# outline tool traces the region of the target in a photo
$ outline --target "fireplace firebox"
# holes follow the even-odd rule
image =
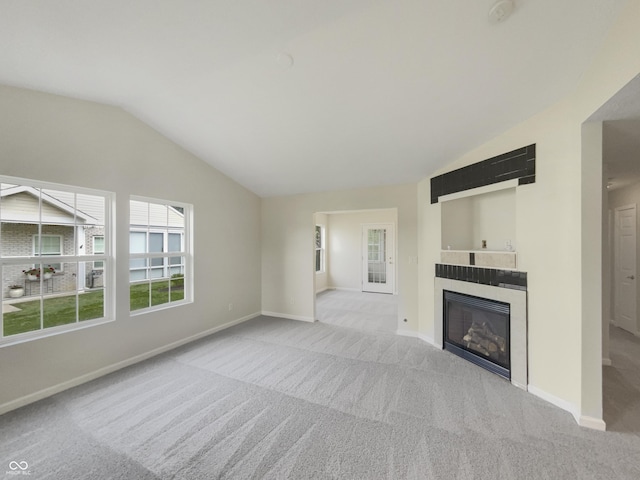
[[[444,349],[492,372],[507,379],[511,379],[510,358],[510,304],[444,290],[443,314],[444,318]]]

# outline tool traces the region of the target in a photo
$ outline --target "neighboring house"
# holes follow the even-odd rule
[[[179,252],[183,251],[185,222],[183,213],[180,208],[151,203],[132,200],[130,204],[130,253],[146,253]],[[131,261],[130,268],[130,281],[133,282],[157,278],[167,278],[173,275],[184,273],[185,258],[181,256],[171,257],[152,258],[148,269],[144,259],[136,259]]]
[[[2,221],[0,239],[3,255],[9,257],[42,256],[44,265],[55,267],[56,275],[44,287],[46,293],[56,293],[82,291],[88,288],[99,288],[103,286],[102,272],[104,267],[103,261],[87,262],[46,262],[46,255],[85,255],[102,254],[105,250],[104,221],[104,205],[98,202],[99,197],[79,196],[77,202],[83,204],[73,207],[74,195],[67,192],[42,191],[42,198],[38,190],[27,186],[11,186],[0,190],[1,200],[0,217]],[[132,253],[155,253],[181,251],[184,241],[184,215],[178,208],[132,201],[130,219],[131,223],[130,244]],[[132,282],[146,280],[150,278],[166,278],[172,275],[184,273],[184,256],[171,257],[153,258],[148,269],[143,258],[131,262],[130,278]],[[40,294],[40,282],[28,282],[23,271],[32,267],[35,263],[5,267],[2,289],[6,296],[9,285],[15,284],[26,285],[28,294]],[[40,223],[43,231],[38,232]]]
[[[97,218],[79,209],[73,207],[73,197],[63,192],[40,193],[37,189],[26,186],[11,186],[0,190],[2,226],[0,232],[0,240],[4,256],[12,257],[25,256],[43,256],[43,264],[54,267],[56,272],[50,284],[45,285],[46,291],[57,293],[78,289],[83,291],[85,284],[84,280],[77,282],[77,278],[84,279],[87,273],[87,263],[50,263],[45,260],[47,255],[74,255],[76,250],[81,255],[94,253],[94,248],[104,248],[104,219]],[[35,294],[40,292],[40,282],[29,282],[22,271],[38,265],[32,263],[23,265],[6,267],[3,276],[3,293],[11,284],[26,284],[28,293]],[[86,205],[90,209],[100,212],[100,209]],[[38,231],[42,222],[42,232]],[[88,270],[92,270],[94,266],[90,265]]]

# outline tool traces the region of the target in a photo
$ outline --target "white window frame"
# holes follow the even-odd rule
[[[325,260],[326,256],[325,233],[325,226],[321,224],[316,224],[314,231],[314,243],[315,247],[314,260],[314,267],[316,274],[321,274],[325,273],[326,269]],[[320,228],[321,242],[321,246],[319,247],[317,246],[316,237],[318,228]],[[316,269],[316,259],[318,250],[320,253],[320,270]]]
[[[84,287],[84,278],[78,278],[78,283],[75,290],[76,302],[76,321],[68,324],[44,328],[44,305],[46,294],[42,293],[32,299],[40,301],[40,329],[8,336],[4,336],[4,316],[0,312],[0,348],[6,346],[74,331],[114,321],[115,303],[115,277],[112,273],[115,262],[113,245],[115,232],[113,214],[115,210],[115,193],[76,186],[51,183],[16,177],[4,176],[0,175],[0,183],[10,184],[38,189],[60,191],[75,194],[104,197],[104,205],[105,253],[98,257],[107,267],[104,283],[104,316],[99,318],[80,321],[78,315],[78,296]],[[59,263],[75,263],[79,266],[96,260],[94,255],[81,254],[77,251],[71,255],[64,255],[64,243],[61,244],[62,251],[60,255],[31,255],[4,257],[0,254],[0,275],[3,275],[4,267],[14,265],[44,265]],[[42,236],[42,227],[47,224],[42,221],[42,197],[39,197],[39,213],[38,234]],[[68,224],[77,232],[79,227],[85,226],[75,217],[73,223]],[[0,220],[0,246],[2,241],[2,224]],[[0,214],[2,211],[2,200],[0,196]]]
[[[183,270],[184,282],[184,299],[172,301],[135,310],[130,310],[130,315],[135,316],[151,312],[175,307],[193,302],[193,205],[185,203],[141,196],[131,195],[129,207],[133,201],[157,204],[165,206],[169,209],[175,206],[182,208],[183,212],[175,211],[184,217],[184,231],[171,226],[163,227],[149,225],[129,224],[129,232],[146,232],[146,253],[129,253],[129,266],[132,260],[143,259],[150,261],[155,258],[168,259],[172,257],[183,257],[185,262],[178,265],[171,265],[163,260],[163,276],[159,278],[146,278],[142,280],[130,281],[130,284],[152,283],[156,281],[165,281],[171,278],[171,267],[181,266]],[[149,233],[163,233],[163,252],[149,252]],[[182,233],[181,245],[183,251],[177,252],[168,252],[168,239],[170,233]],[[133,268],[129,267],[129,271],[136,270],[151,269],[154,267],[141,267]]]

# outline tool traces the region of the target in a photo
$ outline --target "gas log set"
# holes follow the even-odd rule
[[[507,359],[506,344],[506,339],[495,333],[488,321],[474,321],[462,339],[464,344],[467,348],[475,351],[500,363],[504,363]]]

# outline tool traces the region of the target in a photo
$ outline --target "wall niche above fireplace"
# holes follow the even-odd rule
[[[441,206],[441,234],[442,250],[483,251],[516,251],[516,196],[515,187],[504,189],[443,202]]]

